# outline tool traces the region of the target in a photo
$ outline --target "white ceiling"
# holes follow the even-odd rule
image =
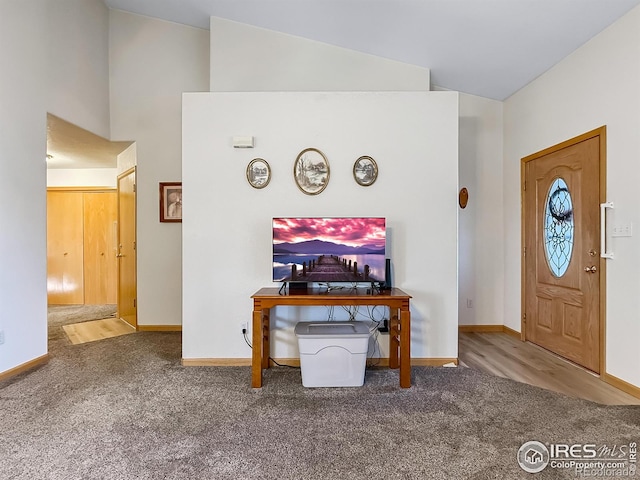
[[[103,0],[108,7],[193,26],[208,30],[210,16],[219,17],[327,43],[431,69],[432,83],[437,86],[499,100],[505,99],[530,82],[630,10],[640,4],[640,0]]]
[[[117,168],[117,155],[126,149],[133,142],[113,142],[81,128],[54,115],[47,113],[47,169],[64,169],[75,168]]]

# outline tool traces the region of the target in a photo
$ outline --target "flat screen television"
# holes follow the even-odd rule
[[[295,218],[273,218],[273,282],[325,283],[348,282],[352,283],[359,282],[384,283],[385,276],[386,219],[378,217],[326,217],[320,218],[299,217]]]

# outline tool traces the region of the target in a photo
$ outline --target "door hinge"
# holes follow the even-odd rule
[[[525,192],[527,189],[527,182],[525,179],[523,189]]]
[[[136,300],[138,300],[134,298],[133,301],[133,307],[136,308],[136,302],[137,304]]]
[[[137,184],[134,183],[133,186],[133,192],[136,193],[137,191]]]
[[[136,250],[136,243],[134,240],[133,245],[133,250]]]
[[[524,313],[523,316],[523,321],[526,322],[526,313]]]
[[[524,247],[523,250],[523,255],[526,256],[526,247]]]

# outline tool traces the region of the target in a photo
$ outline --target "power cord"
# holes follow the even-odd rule
[[[248,329],[244,328],[242,330],[243,337],[246,343],[250,348],[250,349],[254,349],[253,348],[251,344],[248,340],[247,334],[247,330]]]
[[[367,306],[367,311],[366,316],[372,325],[369,328],[370,334],[373,339],[373,349],[370,356],[367,359],[367,367],[373,367],[380,364],[380,357],[379,334],[388,332],[388,320],[384,318],[384,313],[382,315],[383,318],[376,319],[376,312],[377,306]],[[356,321],[358,314],[365,316],[360,311],[359,306],[345,306],[341,307],[347,312],[350,321]],[[327,306],[327,313],[328,321],[335,320],[334,315],[335,311],[333,306]],[[278,366],[299,369],[300,367],[289,365],[279,363],[270,356],[269,360]],[[249,341],[247,335],[247,329],[243,327],[242,334],[244,339],[249,348],[253,349],[252,345]],[[378,357],[373,356],[378,352]]]
[[[276,365],[281,367],[285,367],[295,369],[300,369],[300,367],[293,366],[291,365],[281,364],[276,361],[271,357],[268,359]]]
[[[281,364],[276,361],[271,357],[268,359],[276,365],[282,367],[286,367],[296,369],[300,369],[300,367],[293,366],[291,365]],[[250,347],[248,348],[253,349],[252,345],[249,341],[247,335],[247,329],[243,327],[242,331],[243,337],[245,341],[245,343]]]
[[[352,322],[357,321],[358,316],[364,316],[370,323],[369,330],[373,343],[371,351],[367,353],[367,366],[371,367],[380,365],[380,354],[379,333],[387,331],[388,320],[384,318],[386,314],[378,314],[378,306],[367,306],[367,312],[361,312],[360,306],[341,306],[348,316],[348,321]],[[334,320],[333,313],[333,307],[330,308],[328,319],[329,321]]]

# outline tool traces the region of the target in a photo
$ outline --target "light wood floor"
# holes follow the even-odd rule
[[[72,344],[77,344],[95,341],[127,334],[135,333],[137,331],[131,325],[118,318],[108,318],[106,319],[82,322],[63,326],[63,329]]]
[[[602,381],[598,376],[535,345],[504,333],[479,333],[459,332],[459,356],[460,364],[472,368],[476,368],[485,372],[558,392],[574,397],[581,398],[603,404],[620,405],[640,405],[640,399],[626,393]]]

